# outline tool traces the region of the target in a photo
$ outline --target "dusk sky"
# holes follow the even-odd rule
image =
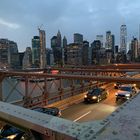
[[[44,25],[40,28],[45,30],[46,32],[47,47],[51,48],[50,47],[50,41],[51,37],[57,34],[58,30],[60,30],[62,37],[65,35],[69,43],[73,42],[73,33],[80,33],[84,35],[84,39],[89,41],[91,43],[95,38],[97,34],[103,34],[105,39],[105,32],[109,30],[115,35],[116,39],[116,44],[119,45],[120,27],[121,24],[126,24],[128,31],[128,43],[133,36],[138,37],[139,26],[140,22],[140,0],[132,0],[134,1],[128,0],[0,0],[0,38],[7,38],[14,41],[18,44],[19,51],[24,51],[27,46],[31,46],[31,40],[34,35],[38,35],[38,26]]]

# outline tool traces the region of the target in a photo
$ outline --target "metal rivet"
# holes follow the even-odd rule
[[[87,134],[86,133],[85,137],[89,137],[91,135]]]
[[[102,125],[104,125],[104,122],[99,123]]]
[[[112,132],[113,135],[117,135],[118,133],[115,131]]]
[[[104,122],[108,122],[108,120],[104,120]]]
[[[113,114],[111,114],[111,116],[116,116]]]
[[[132,135],[136,136],[139,136],[139,133],[135,133]]]
[[[74,135],[76,135],[76,133],[71,133]]]
[[[94,130],[90,130],[89,133],[92,133],[90,134],[94,133]]]

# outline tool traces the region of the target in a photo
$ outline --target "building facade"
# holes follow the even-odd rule
[[[19,57],[17,43],[13,41],[11,41],[7,39],[0,39],[0,61],[1,67],[6,66],[7,68],[7,66],[11,68],[17,68],[19,65]]]
[[[78,43],[72,43],[68,45],[66,49],[67,53],[67,62],[65,62],[65,64],[70,65],[83,65],[82,60],[82,45]]]
[[[74,43],[83,43],[83,35],[78,33],[74,33]]]
[[[40,37],[38,36],[34,36],[32,40],[32,61],[33,67],[40,67]]]
[[[54,60],[54,64],[57,65],[62,65],[63,61],[62,63],[63,60],[62,59],[62,45],[61,40],[62,42],[61,38],[61,34],[60,31],[58,31],[57,36],[53,36],[51,39],[51,47],[53,52]]]
[[[103,35],[96,35],[96,40],[100,40],[101,44],[101,47],[105,46],[104,45]]]
[[[137,38],[133,38],[131,41],[131,59],[132,61],[136,61],[136,60],[138,57],[138,39]]]
[[[87,41],[83,41],[82,54],[82,61],[83,65],[88,65],[89,63],[89,56],[88,58],[89,54],[89,42]]]
[[[127,52],[127,29],[126,25],[122,24],[124,25],[121,25],[120,30],[120,52],[124,53],[125,55]]]
[[[24,54],[23,60],[22,64],[23,62],[22,68],[25,69],[33,67],[32,66],[32,51],[30,47],[27,47]]]
[[[47,63],[46,62],[46,34],[44,30],[40,30],[39,28],[40,45],[40,68],[45,68]]]
[[[99,64],[100,55],[98,54],[100,54],[101,44],[100,40],[94,40],[91,44],[91,64]]]

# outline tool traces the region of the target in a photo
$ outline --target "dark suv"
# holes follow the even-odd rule
[[[108,93],[105,89],[101,88],[94,88],[94,89],[87,91],[89,92],[85,95],[84,100],[86,102],[99,102],[104,99],[107,98],[108,94]]]

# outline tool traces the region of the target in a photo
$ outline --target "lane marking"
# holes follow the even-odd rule
[[[90,113],[92,112],[90,111],[86,113],[74,120],[73,122],[75,122],[79,120],[84,117]]]

